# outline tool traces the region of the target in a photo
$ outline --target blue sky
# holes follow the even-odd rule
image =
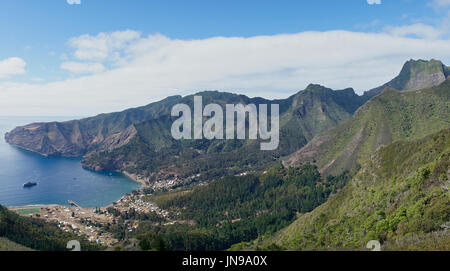
[[[68,4],[68,0],[3,0],[0,12],[0,34],[4,42],[0,43],[0,96],[5,104],[0,104],[0,114],[15,111],[19,114],[88,114],[121,109],[152,101],[174,93],[186,94],[204,88],[240,92],[252,96],[283,97],[305,87],[308,82],[320,83],[335,88],[353,86],[360,93],[395,75],[403,63],[410,58],[439,58],[449,64],[450,53],[440,52],[448,47],[450,0],[377,0],[378,4],[368,4],[368,0],[324,1],[209,0],[192,1],[106,0],[81,0],[81,4]],[[60,107],[68,95],[91,97],[92,103],[82,107]],[[113,83],[127,89],[98,90],[115,73],[129,75],[122,80]],[[372,41],[377,47],[366,49],[380,52],[365,56],[362,40]],[[46,96],[45,109],[32,103],[38,95]],[[328,47],[318,48],[315,52],[313,47],[321,42],[337,43],[338,48]],[[293,63],[277,49],[286,50],[299,64]],[[349,69],[349,65],[368,70],[366,75]],[[217,73],[212,73],[208,59],[217,63]],[[100,97],[111,96],[102,106],[97,106]],[[405,52],[400,52],[401,44],[411,44]],[[231,61],[234,57],[239,67],[233,67]],[[51,88],[67,88],[67,93]],[[308,36],[311,30],[319,35]],[[259,50],[268,54],[255,55]],[[350,57],[335,57],[348,53]],[[246,65],[248,61],[253,61],[254,65]],[[271,65],[273,69],[260,69]],[[248,56],[246,63],[239,63]],[[311,60],[310,55],[319,55]],[[219,58],[222,53],[228,57]],[[345,31],[336,33],[332,30]]]

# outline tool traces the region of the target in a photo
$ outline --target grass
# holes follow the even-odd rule
[[[41,210],[38,208],[29,208],[27,209],[18,209],[17,212],[19,215],[39,214],[41,213]]]

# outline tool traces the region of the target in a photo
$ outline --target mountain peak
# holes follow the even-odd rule
[[[421,59],[417,60],[411,59],[404,64],[399,75],[387,83],[381,86],[363,93],[367,100],[381,93],[386,88],[393,88],[399,90],[417,90],[436,86],[445,81],[450,74],[450,68],[446,66],[439,60],[432,59],[430,60],[423,60]]]
[[[311,91],[320,90],[329,89],[327,88],[326,87],[319,84],[314,84],[312,83],[308,85],[305,89],[305,91]]]
[[[419,59],[420,60],[415,60],[411,59],[405,63],[400,73],[400,77],[402,75],[412,76],[416,76],[420,74],[427,74],[444,73],[446,69],[446,67],[441,61],[433,59],[429,60],[430,61]]]

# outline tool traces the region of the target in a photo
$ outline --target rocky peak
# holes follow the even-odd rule
[[[449,75],[449,67],[446,67],[441,61],[433,59],[429,60],[415,60],[411,59],[405,63],[399,75],[389,82],[381,86],[363,93],[365,98],[369,99],[381,93],[386,88],[393,88],[399,90],[417,90],[436,86],[444,82]]]

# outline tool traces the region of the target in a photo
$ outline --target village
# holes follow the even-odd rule
[[[139,189],[125,195],[120,199],[107,206],[101,207],[89,208],[83,207],[74,201],[68,199],[68,205],[38,205],[15,207],[9,208],[20,215],[25,216],[42,219],[48,222],[55,222],[59,228],[66,232],[70,232],[80,236],[84,236],[88,241],[95,242],[103,246],[112,247],[120,241],[109,230],[111,226],[117,223],[122,219],[127,234],[131,233],[139,226],[139,220],[134,217],[130,217],[129,214],[158,215],[165,225],[176,223],[177,221],[172,221],[167,210],[160,209],[155,203],[150,201],[148,196],[157,191],[168,191],[174,188],[181,183],[191,183],[198,175],[191,176],[185,179],[181,179],[176,176],[169,179],[159,180],[151,183],[147,180],[139,176],[124,172],[128,177],[141,184]],[[178,221],[180,223],[186,223],[183,221]]]
[[[115,216],[113,212],[107,211],[113,208],[122,214],[133,210],[137,213],[141,213],[145,214],[154,213],[164,218],[168,217],[168,212],[160,209],[153,203],[142,200],[143,194],[127,194],[119,200],[108,206],[99,208],[86,208],[80,207],[77,203],[70,201],[70,205],[66,206],[60,205],[41,205],[16,207],[10,209],[21,215],[36,218],[43,219],[47,222],[52,222],[56,223],[58,227],[64,231],[73,233],[79,236],[83,236],[88,240],[109,247],[114,245],[119,241],[109,232],[104,229],[116,223],[121,217]],[[138,227],[138,221],[129,221],[126,231],[131,232]]]

